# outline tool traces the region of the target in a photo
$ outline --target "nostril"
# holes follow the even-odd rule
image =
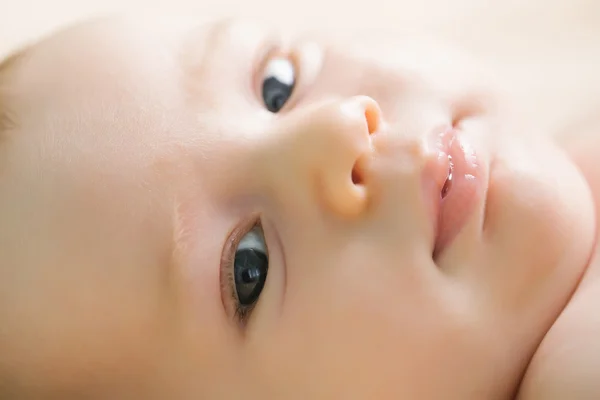
[[[353,184],[357,185],[361,185],[363,183],[363,179],[362,176],[356,168],[353,168],[351,176]]]
[[[352,169],[351,173],[351,177],[352,183],[356,186],[362,186],[365,182],[365,175],[363,167],[365,166],[363,164],[365,160],[363,157],[360,157],[355,163]]]

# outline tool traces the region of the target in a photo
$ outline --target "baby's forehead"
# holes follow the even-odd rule
[[[250,20],[231,19],[206,22],[199,22],[189,18],[174,18],[142,21],[125,17],[114,17],[87,21],[67,28],[50,35],[27,50],[27,61],[21,66],[13,84],[19,88],[15,91],[25,94],[39,89],[63,96],[87,88],[90,93],[99,94],[112,86],[130,91],[137,89],[135,85],[168,79],[178,72],[185,73],[191,71],[175,71],[185,66],[195,74],[210,68],[211,64],[218,64],[224,52],[236,53],[238,60],[254,58],[258,46],[268,48],[269,41],[275,41],[277,36],[274,31]]]
[[[3,74],[2,86],[10,96],[9,102],[14,113],[25,119],[35,115],[55,113],[59,115],[71,115],[79,109],[89,108],[83,112],[92,118],[92,112],[115,106],[120,102],[142,100],[151,94],[160,91],[162,97],[168,98],[170,85],[164,84],[173,76],[174,62],[172,58],[175,52],[168,52],[175,44],[164,32],[160,25],[152,26],[121,19],[100,19],[79,24],[54,33],[7,60],[4,65],[11,71],[10,76]]]
[[[191,85],[200,90],[187,97],[206,98],[213,92],[224,93],[215,86],[226,77],[230,83],[232,79],[249,80],[251,67],[271,43],[279,41],[279,32],[252,21],[235,19],[201,22],[188,19],[178,19],[143,21],[119,17],[89,21],[64,29],[44,39],[28,50],[26,59],[12,83],[18,96],[13,103],[20,112],[26,114],[33,110],[54,110],[60,114],[68,110],[82,112],[88,116],[97,115],[102,109],[121,108],[135,104],[148,109],[176,107]]]
[[[166,23],[130,20],[118,18],[89,21],[60,31],[36,43],[19,56],[18,66],[12,60],[5,63],[15,65],[10,76],[10,115],[5,107],[0,108],[5,121],[17,119],[24,134],[15,135],[39,143],[51,136],[69,137],[69,141],[109,140],[108,132],[113,132],[113,138],[121,132],[130,137],[149,138],[153,132],[157,135],[169,125],[190,119],[190,110],[197,110],[196,105],[187,104],[190,98],[189,87],[185,87],[182,76],[193,77],[201,90],[194,99],[211,97],[215,84],[207,85],[200,75],[216,68],[210,67],[225,49],[231,48],[238,54],[250,64],[253,59],[247,49],[248,40],[260,43],[264,29],[256,29],[253,23],[234,21],[220,21],[212,23],[191,23],[186,26],[178,24],[176,20]],[[239,67],[240,61],[219,64]],[[189,70],[182,71],[185,65]]]

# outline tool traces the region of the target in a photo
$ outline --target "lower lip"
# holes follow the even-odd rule
[[[451,130],[442,135],[437,159],[439,168],[446,173],[452,162],[452,178],[445,196],[442,196],[442,187],[438,186],[438,191],[436,197],[439,201],[434,201],[436,234],[433,256],[437,260],[452,243],[463,229],[470,217],[481,203],[484,196],[484,171],[475,151],[457,130]]]

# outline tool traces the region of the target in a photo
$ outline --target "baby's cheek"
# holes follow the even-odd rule
[[[157,351],[168,320],[162,311],[166,308],[159,302],[165,297],[151,274],[137,273],[132,259],[125,261],[126,257],[115,258],[108,256],[114,243],[107,239],[94,238],[91,243],[104,243],[101,247],[73,239],[62,231],[46,236],[40,234],[42,225],[38,224],[40,236],[31,235],[29,245],[37,251],[20,252],[20,256],[14,258],[13,270],[7,291],[9,307],[0,307],[2,322],[2,339],[0,343],[2,369],[9,371],[10,379],[23,385],[53,390],[68,388],[73,390],[100,382],[120,379],[124,376],[139,374]],[[149,273],[151,264],[142,263]],[[61,236],[66,240],[59,240],[56,236]]]
[[[130,306],[120,304],[109,297],[97,298],[97,305],[90,304],[89,299],[72,297],[69,305],[47,296],[42,299],[32,299],[31,309],[25,311],[23,307],[15,307],[23,312],[21,318],[9,326],[10,339],[10,351],[3,354],[3,362],[15,381],[27,387],[38,387],[51,392],[68,388],[69,392],[82,388],[99,385],[104,381],[107,388],[126,376],[132,379],[142,375],[143,365],[152,365],[148,362],[154,357],[158,343],[156,333],[160,328],[155,322]],[[33,302],[44,302],[36,306]]]
[[[252,351],[248,356],[258,368],[252,369],[253,377],[250,385],[257,398],[331,399],[336,398],[436,398],[442,392],[449,399],[469,398],[467,394],[473,390],[487,393],[505,382],[505,376],[497,377],[501,368],[496,363],[493,369],[489,368],[489,359],[494,357],[495,348],[490,348],[485,328],[472,308],[464,304],[462,297],[454,294],[442,295],[444,288],[425,287],[425,283],[416,284],[414,279],[405,285],[400,284],[402,267],[389,266],[390,274],[361,275],[362,279],[351,280],[348,270],[356,266],[345,263],[337,266],[327,265],[322,268],[344,267],[345,273],[337,274],[337,284],[321,276],[321,281],[329,284],[312,283],[310,293],[286,299],[285,308],[275,328],[253,342]],[[370,278],[383,284],[379,285],[365,283]],[[487,386],[493,376],[495,384]]]

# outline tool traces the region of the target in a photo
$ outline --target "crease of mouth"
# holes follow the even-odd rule
[[[450,155],[448,156],[449,164],[448,174],[441,191],[441,198],[444,199],[448,194],[451,189],[452,185],[453,171],[453,165],[452,158]]]

